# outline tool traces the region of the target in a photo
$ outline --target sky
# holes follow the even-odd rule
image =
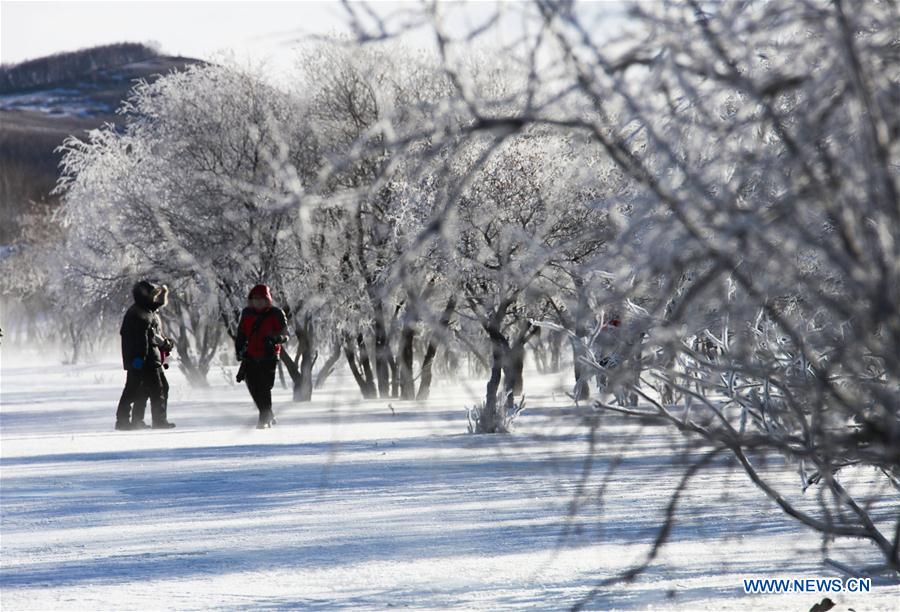
[[[175,2],[165,1],[65,2],[11,1],[3,0],[0,4],[0,57],[3,63],[14,63],[59,52],[117,42],[153,42],[159,44],[164,53],[211,60],[225,50],[240,60],[265,61],[278,67],[290,62],[291,49],[303,35],[347,31],[345,10],[338,2]]]
[[[349,32],[346,9],[337,1],[280,2],[266,1],[199,1],[179,2],[159,0],[153,1],[25,1],[1,0],[0,5],[0,61],[7,64],[75,49],[118,42],[156,42],[165,54],[213,60],[225,52],[239,61],[263,62],[270,71],[290,70],[294,62],[292,50],[307,36]],[[496,8],[497,2],[466,3],[466,22],[478,23]],[[401,2],[375,2],[370,4],[379,14],[386,15],[418,5]],[[431,46],[431,40],[423,31],[406,37],[405,43],[420,47]]]
[[[140,42],[157,44],[163,53],[213,61],[227,57],[241,63],[258,66],[277,80],[295,69],[297,55],[294,50],[311,36],[350,33],[346,9],[338,0],[328,1],[182,1],[162,0],[70,1],[0,0],[0,62],[10,64],[55,53],[116,42]],[[528,9],[526,4],[493,0],[465,2],[442,2],[440,7],[450,31],[462,34],[484,23],[501,6],[502,18],[490,32],[491,42],[500,44],[518,39],[523,27],[522,12]],[[613,1],[578,4],[578,11],[595,18],[600,30],[616,29],[614,13],[621,10],[623,2]],[[417,0],[368,2],[367,6],[382,17],[422,6]],[[409,47],[434,48],[434,36],[423,28],[403,36],[403,43]]]

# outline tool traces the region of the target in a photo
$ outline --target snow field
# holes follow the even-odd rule
[[[589,449],[584,407],[576,410],[565,396],[565,378],[532,374],[526,377],[526,411],[511,436],[468,436],[464,408],[481,398],[482,382],[444,383],[427,403],[358,399],[350,378],[336,374],[310,404],[291,404],[290,393],[276,384],[276,429],[255,431],[255,410],[244,387],[227,384],[225,373],[211,372],[209,390],[191,389],[173,369],[169,417],[179,426],[173,431],[113,432],[115,406],[124,376],[115,361],[87,366],[33,366],[6,357],[2,364],[0,424],[0,480],[2,484],[2,609],[358,608],[567,609],[582,599],[596,583],[642,559],[656,535],[660,519],[684,468],[684,440],[665,429],[602,417],[590,476],[583,472]],[[821,564],[820,540],[785,517],[726,460],[695,478],[680,502],[677,527],[651,569],[634,581],[601,590],[589,609],[807,609],[827,595],[842,609],[896,609],[898,586],[877,586],[868,594],[744,595],[741,578],[837,576]],[[828,555],[847,560],[865,557],[866,549],[840,540]],[[785,483],[797,476],[784,468]],[[605,485],[602,505],[595,497]]]

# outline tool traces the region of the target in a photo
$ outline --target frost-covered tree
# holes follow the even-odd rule
[[[627,209],[615,219],[617,240],[608,249],[606,276],[589,288],[599,303],[628,308],[637,332],[648,336],[640,381],[598,364],[594,368],[641,397],[642,407],[596,406],[642,419],[654,418],[693,436],[706,449],[686,478],[721,453],[731,454],[755,485],[790,515],[825,536],[861,537],[880,551],[886,569],[900,571],[900,522],[896,520],[900,482],[900,275],[898,186],[900,54],[896,51],[900,17],[892,2],[809,2],[633,3],[617,16],[574,3],[537,2],[518,6],[519,16],[533,24],[502,53],[519,61],[529,76],[519,95],[503,108],[477,94],[459,57],[473,40],[488,36],[501,17],[459,37],[451,34],[439,8],[383,23],[368,13],[356,12],[356,28],[363,40],[400,33],[407,24],[430,20],[446,71],[456,87],[456,104],[469,112],[468,133],[521,132],[538,127],[589,137],[632,183]],[[800,470],[804,489],[814,485],[821,493],[813,510],[799,500],[800,492],[777,486],[770,457],[783,456]],[[878,470],[870,488],[848,489],[841,472],[863,465]],[[575,337],[586,320],[582,314],[569,323]],[[670,512],[657,543],[664,542],[674,516]]]
[[[581,189],[579,175],[579,139],[569,140],[541,130],[531,130],[510,139],[476,171],[455,208],[451,240],[453,244],[452,272],[459,291],[459,311],[477,323],[489,346],[490,374],[484,406],[479,413],[479,431],[493,433],[507,429],[506,416],[513,407],[513,396],[522,394],[525,344],[541,330],[533,322],[548,319],[566,276],[565,269],[576,267],[602,246],[601,233],[605,212],[600,208],[589,205],[589,194]]]
[[[391,143],[401,139],[421,150],[429,148],[424,136],[417,138],[433,107],[449,90],[446,82],[433,66],[420,57],[401,59],[397,49],[362,49],[350,47],[345,40],[318,44],[301,55],[301,73],[316,137],[320,144],[325,168],[317,188],[317,211],[306,218],[300,233],[321,235],[325,241],[317,253],[330,273],[319,286],[329,333],[342,346],[348,365],[364,396],[414,398],[413,353],[415,326],[421,317],[409,288],[419,286],[412,281],[407,250],[419,227],[428,220],[431,198],[426,191],[409,188],[430,176],[433,166],[419,167],[406,150],[401,155]]]
[[[23,230],[18,243],[4,249],[0,259],[0,298],[3,302],[3,326],[7,331],[9,341],[32,346],[54,346],[62,350],[64,363],[74,364],[83,362],[106,344],[115,328],[116,313],[120,307],[119,299],[112,287],[94,286],[68,259],[65,230],[50,218],[40,215],[30,215],[20,220]]]
[[[308,168],[309,140],[294,100],[248,72],[225,66],[202,66],[175,73],[151,83],[139,83],[122,109],[127,122],[122,133],[110,126],[91,133],[88,140],[67,139],[59,189],[64,193],[63,217],[69,230],[70,257],[95,284],[146,276],[167,280],[181,289],[170,310],[180,364],[192,380],[202,383],[222,337],[220,312],[229,326],[234,324],[249,286],[262,281],[278,286],[297,281],[286,272],[299,256],[295,243],[284,239],[298,211],[292,200],[299,176],[276,172],[279,167]]]

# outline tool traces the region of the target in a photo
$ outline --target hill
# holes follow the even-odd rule
[[[68,81],[83,81],[104,78],[103,71],[109,68],[152,59],[160,55],[158,51],[149,46],[137,43],[120,43],[87,48],[72,52],[59,53],[10,65],[0,66],[0,94],[14,93],[18,91],[26,91]]]
[[[142,79],[152,81],[160,76],[199,62],[191,58],[164,56],[144,45],[120,44],[59,54],[0,68],[0,245],[10,244],[21,238],[23,221],[30,215],[42,215],[55,207],[57,199],[50,195],[57,178],[59,155],[55,150],[69,134],[79,136],[108,122],[120,124],[122,119],[114,113],[136,81]]]

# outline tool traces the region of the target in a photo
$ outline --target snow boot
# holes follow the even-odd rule
[[[152,423],[152,429],[170,429],[175,428],[176,425],[174,423],[167,421],[160,421]]]
[[[271,410],[260,412],[259,419],[257,425],[257,429],[264,429],[271,428],[276,422],[274,415]]]
[[[117,421],[115,424],[115,430],[122,431],[126,431],[131,429],[131,424],[127,421]]]
[[[130,429],[135,430],[141,430],[148,429],[152,428],[142,420],[138,421],[135,421],[131,423]]]

